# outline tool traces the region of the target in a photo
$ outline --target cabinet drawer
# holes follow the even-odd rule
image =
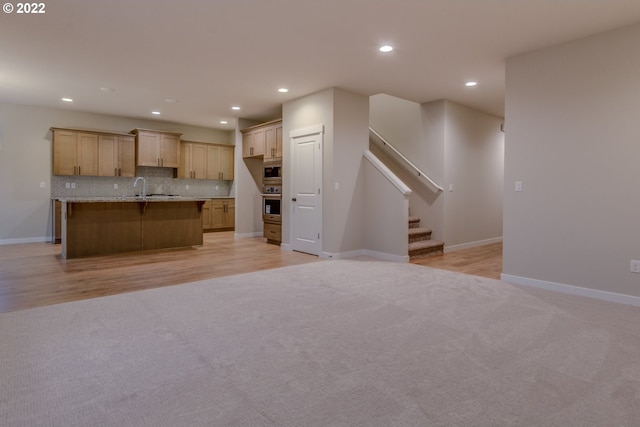
[[[270,240],[281,242],[281,224],[276,224],[265,222],[263,229],[263,236]]]

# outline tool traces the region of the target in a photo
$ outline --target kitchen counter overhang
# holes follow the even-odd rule
[[[58,199],[61,203],[61,229],[62,257],[71,258],[147,250],[196,246],[203,244],[202,224],[202,206],[207,199],[169,196],[156,196],[152,197],[63,197]]]

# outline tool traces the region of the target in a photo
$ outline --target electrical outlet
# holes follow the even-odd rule
[[[118,184],[116,183],[113,184],[114,189],[118,189]]]
[[[630,265],[630,271],[633,273],[640,273],[640,260],[631,260]]]
[[[517,192],[521,192],[522,190],[522,181],[516,181],[515,184],[515,191]]]
[[[67,189],[71,188],[71,184],[67,182],[66,184],[65,182],[65,188]]]
[[[187,183],[185,186],[186,190],[189,190],[189,186]]]
[[[76,188],[76,183],[71,183],[71,188],[74,189]]]
[[[45,187],[46,189],[46,185],[45,182],[40,182],[40,188],[44,189]]]

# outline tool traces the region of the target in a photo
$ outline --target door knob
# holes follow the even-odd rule
[[[297,197],[296,199],[295,197],[291,199],[294,203],[295,202],[297,201]]]

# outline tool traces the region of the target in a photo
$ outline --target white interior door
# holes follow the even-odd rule
[[[321,236],[322,214],[322,198],[321,194],[322,172],[322,157],[323,125],[292,131],[290,137],[293,149],[292,180],[292,196],[291,201],[292,211],[292,246],[293,250],[316,255],[320,255],[322,248]]]

